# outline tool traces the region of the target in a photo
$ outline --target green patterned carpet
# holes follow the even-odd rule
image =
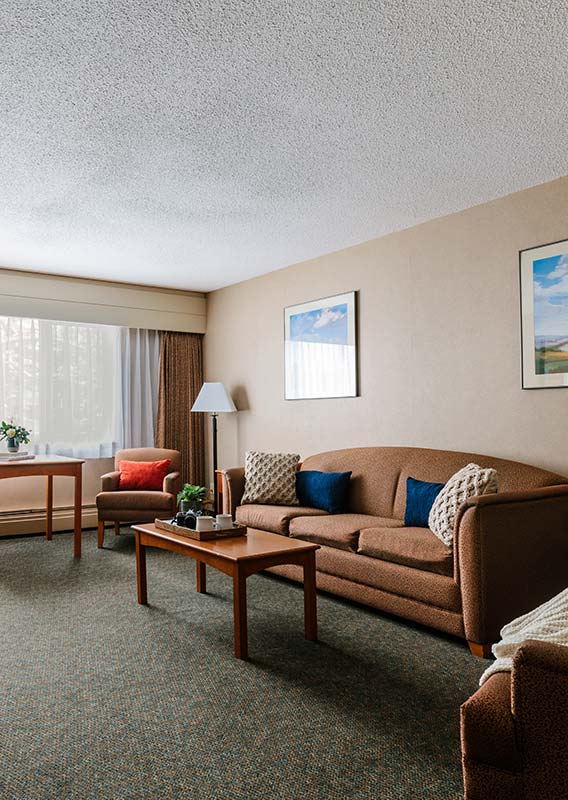
[[[97,551],[94,532],[87,532],[81,562],[73,561],[71,535],[57,535],[51,543],[36,537],[0,541],[1,676],[0,789],[1,800],[178,800],[346,800],[392,800],[461,798],[461,775],[458,725],[460,704],[474,691],[483,666],[458,642],[326,595],[318,600],[320,643],[303,640],[301,588],[277,578],[260,575],[248,579],[250,663],[233,658],[231,585],[228,577],[208,568],[208,596],[195,594],[195,564],[187,557],[155,551],[148,553],[149,607],[137,606],[133,536],[107,534],[107,548]]]

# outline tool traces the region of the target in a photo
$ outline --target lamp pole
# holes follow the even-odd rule
[[[200,391],[191,409],[192,412],[203,412],[210,413],[212,422],[213,454],[213,503],[214,513],[218,514],[216,475],[218,464],[217,433],[218,413],[231,413],[237,410],[233,401],[229,393],[222,382],[204,382]]]
[[[213,505],[214,515],[218,514],[217,501],[217,484],[216,486],[217,478],[216,476],[218,459],[217,438],[217,419],[218,415],[215,412],[211,414],[212,424],[213,450]]]

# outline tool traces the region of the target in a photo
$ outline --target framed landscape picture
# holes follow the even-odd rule
[[[356,291],[284,308],[285,337],[285,396],[286,400],[303,399],[353,397],[358,395],[357,360]]]
[[[544,388],[568,386],[568,240],[554,243],[520,251],[521,324],[522,328],[522,388]]]

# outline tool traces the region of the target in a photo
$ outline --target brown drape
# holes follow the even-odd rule
[[[160,359],[160,372],[156,437],[156,446],[180,450],[181,456],[181,476],[184,483],[205,485],[205,462],[204,413],[191,413],[191,408],[203,383],[203,359],[202,334],[172,332],[164,332],[161,336]]]

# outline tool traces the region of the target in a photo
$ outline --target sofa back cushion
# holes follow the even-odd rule
[[[352,512],[404,519],[406,500],[406,478],[412,477],[418,480],[444,483],[456,472],[472,461],[482,467],[494,467],[498,472],[499,492],[520,491],[550,485],[568,483],[566,477],[525,464],[480,454],[409,447],[366,447],[331,451],[310,456],[303,461],[301,469],[318,470],[332,472],[352,471],[348,509]]]

